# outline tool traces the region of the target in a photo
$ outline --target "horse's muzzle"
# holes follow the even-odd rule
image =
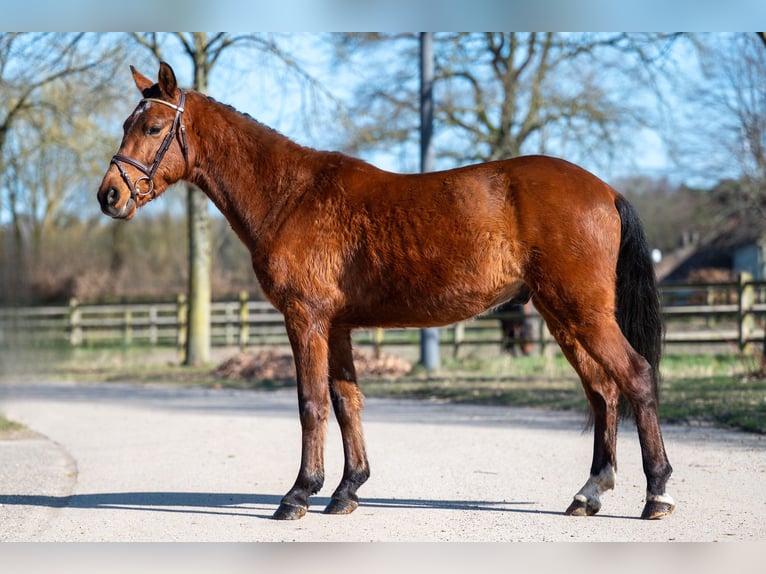
[[[98,193],[97,195],[102,212],[110,217],[118,219],[130,219],[135,214],[136,208],[134,200],[130,196],[121,207],[117,207],[121,198],[119,190],[112,186]]]

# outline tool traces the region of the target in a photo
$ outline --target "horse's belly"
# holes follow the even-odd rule
[[[523,247],[509,238],[507,232],[497,226],[482,233],[465,233],[463,228],[471,228],[471,221],[464,221],[461,226],[452,221],[452,227],[445,225],[448,232],[426,235],[419,241],[417,249],[408,246],[402,237],[394,236],[385,249],[363,251],[344,272],[339,285],[345,299],[348,322],[368,326],[389,326],[418,327],[444,325],[467,319],[503,302],[520,296],[524,302],[529,298],[529,292],[522,280]]]
[[[343,321],[354,326],[363,327],[424,327],[445,325],[468,319],[502,303],[511,300],[526,302],[531,294],[528,288],[522,281],[515,281],[500,288],[483,291],[469,288],[467,285],[462,288],[436,289],[420,294],[411,291],[387,294],[384,298],[347,309]]]

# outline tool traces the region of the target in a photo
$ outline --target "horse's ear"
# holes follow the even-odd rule
[[[165,62],[161,62],[158,77],[158,81],[161,93],[170,98],[174,98],[177,90],[177,81],[173,70],[170,65]]]
[[[131,65],[130,67],[133,77],[135,84],[138,89],[142,94],[152,86],[154,82],[153,82],[145,76],[136,70],[136,68]]]

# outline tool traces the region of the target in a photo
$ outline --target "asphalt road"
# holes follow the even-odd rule
[[[342,453],[336,424],[330,421],[326,454],[326,482],[304,519],[290,523],[269,519],[298,470],[300,435],[294,391],[258,392],[124,385],[0,382],[0,412],[38,432],[39,437],[0,441],[0,541],[671,541],[766,541],[766,437],[703,427],[665,426],[666,447],[675,470],[667,489],[679,505],[674,514],[662,521],[640,521],[645,486],[635,428],[623,424],[618,443],[617,489],[604,495],[600,515],[582,519],[561,514],[587,477],[593,443],[590,432],[583,434],[580,415],[525,409],[447,405],[436,403],[367,399],[364,425],[373,476],[360,490],[361,506],[350,516],[327,516],[320,513],[341,475]]]

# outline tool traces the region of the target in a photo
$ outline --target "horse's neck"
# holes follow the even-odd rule
[[[305,169],[304,162],[299,161],[301,154],[310,152],[280,134],[230,107],[211,100],[196,93],[195,101],[200,108],[193,115],[203,119],[194,122],[193,130],[196,136],[195,147],[197,155],[190,180],[206,193],[224,215],[243,241],[252,248],[256,242],[265,240],[271,231],[279,227],[279,216],[284,215],[282,207],[302,192],[298,182],[306,180],[299,172]]]

